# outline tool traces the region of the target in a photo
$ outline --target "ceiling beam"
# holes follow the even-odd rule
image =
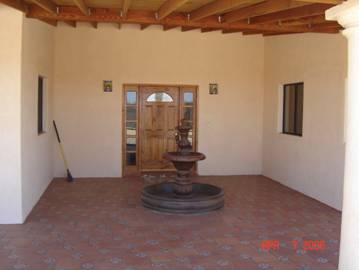
[[[200,27],[190,26],[182,26],[181,29],[182,32],[185,32],[197,29]]]
[[[317,29],[313,29],[313,32],[317,33],[330,34],[334,34],[339,33],[339,30],[337,29],[325,29],[315,28]],[[281,32],[283,33],[277,32],[265,32],[264,31],[263,36],[275,36],[280,35],[295,34],[299,34],[301,33],[287,32]]]
[[[27,4],[22,0],[0,0],[0,3],[4,4],[20,11],[25,12],[27,11]]]
[[[123,0],[122,7],[122,16],[126,17],[127,15],[128,10],[131,4],[132,0]]]
[[[316,30],[334,29],[338,29],[339,30],[343,29],[341,25],[338,22],[334,21],[326,21],[319,23],[310,25],[309,27]]]
[[[306,5],[310,4],[305,2],[300,2],[289,0],[269,0],[259,4],[253,5],[237,10],[228,13],[223,16],[225,21],[229,23],[258,16],[271,13],[285,10]]]
[[[245,30],[247,31],[243,31],[243,35],[250,35],[263,34],[264,31],[258,30]]]
[[[167,31],[178,27],[177,25],[163,25],[163,31]]]
[[[296,19],[324,14],[325,10],[326,10],[333,6],[334,5],[322,4],[312,4],[314,5],[310,5],[291,9],[264,15],[256,17],[250,19],[250,23],[253,24],[269,23],[272,22]]]
[[[168,16],[164,21],[160,21],[155,18],[155,12],[151,11],[131,10],[128,13],[126,19],[119,14],[118,9],[109,9],[93,8],[90,16],[86,16],[75,7],[61,7],[58,14],[51,14],[34,5],[30,5],[27,17],[34,18],[67,21],[92,22],[90,21],[109,23],[120,23],[139,24],[168,25],[189,28],[215,28],[239,30],[260,30],[274,32],[312,32],[307,26],[287,26],[275,24],[249,24],[245,22],[225,23],[220,23],[215,15],[196,22],[188,21],[187,16],[181,13],[174,13]]]
[[[196,21],[209,16],[222,13],[226,11],[230,10],[234,8],[242,7],[249,4],[255,4],[260,2],[264,2],[264,0],[218,0],[211,2],[195,10],[190,13],[190,19],[194,21]]]
[[[201,31],[203,33],[217,31],[223,30],[219,28],[204,27],[206,28],[202,28]]]
[[[289,25],[291,26],[296,25],[311,24],[322,23],[326,22],[325,15],[323,14],[315,16],[314,16],[302,18],[290,20],[283,21],[279,21],[279,24],[288,26]]]
[[[273,36],[282,35],[295,34],[299,34],[301,33],[289,32],[278,32],[260,31],[244,31],[243,34],[244,35],[262,34],[264,36]],[[326,34],[338,33],[339,31],[338,29],[334,28],[335,29],[327,28],[320,28],[319,24],[318,26],[314,26],[315,32],[318,33],[328,33]]]
[[[270,36],[285,35],[291,34],[295,34],[297,33],[289,32],[281,32],[283,33],[275,32],[265,32],[264,31],[263,36],[267,37],[265,36]]]
[[[299,0],[302,2],[315,3],[330,4],[337,5],[343,3],[344,0]]]
[[[55,4],[50,0],[32,0],[35,4],[39,6],[48,12],[54,14],[56,14],[57,10],[57,8]]]
[[[223,32],[221,33],[225,34],[238,33],[243,32],[243,29],[225,29],[221,31]]]
[[[161,20],[166,17],[190,0],[168,0],[164,2],[157,12],[158,16],[158,19]]]
[[[86,5],[83,0],[72,0],[74,3],[81,11],[84,15],[89,15],[89,9]]]
[[[56,20],[46,20],[42,19],[44,20],[40,20],[52,26],[56,27],[58,23]]]
[[[140,29],[143,30],[149,27],[151,25],[149,24],[140,24]]]
[[[77,22],[75,21],[63,21],[64,23],[74,28],[78,27],[77,26]]]

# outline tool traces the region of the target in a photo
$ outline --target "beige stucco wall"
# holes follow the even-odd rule
[[[54,135],[51,126],[53,104],[52,103],[52,98],[54,43],[54,28],[40,21],[31,19],[24,18],[23,23],[22,54],[22,97],[21,99],[22,133],[22,206],[23,218],[27,216],[53,178],[53,165]],[[46,129],[50,131],[39,136],[37,132],[37,106],[38,76],[46,77],[47,121],[48,123]]]
[[[52,100],[53,54],[53,28],[41,22],[25,18],[23,13],[7,7],[0,4],[0,104],[0,189],[1,193],[0,200],[0,224],[9,223],[22,223],[30,212],[50,182],[53,178],[53,153],[54,145],[52,132],[39,136],[37,134],[37,78],[39,74],[49,78],[48,90],[49,94],[49,120],[52,119]]]
[[[0,163],[1,167],[0,172],[0,224],[7,223],[22,223],[21,196],[21,121],[21,59],[22,16],[23,14],[0,4],[0,150]]]
[[[329,205],[341,210],[344,167],[344,121],[345,83],[347,63],[346,57],[347,44],[345,39],[342,35],[307,34],[265,38],[264,120],[263,167],[263,174]],[[280,134],[282,100],[280,98],[280,90],[283,83],[304,82],[304,110],[303,137]]]
[[[160,27],[153,26],[139,32],[138,26],[125,25],[120,31],[116,25],[101,25],[96,31],[87,24],[80,24],[76,29],[62,25],[58,26],[55,31],[55,79],[54,90],[55,110],[54,114],[60,129],[72,172],[77,177],[108,177],[121,175],[121,103],[122,83],[199,84],[199,150],[207,154],[207,159],[199,164],[199,174],[257,174],[261,173],[262,137],[263,42],[263,37],[244,37],[239,34],[224,35],[219,32],[202,34],[197,31],[183,33],[178,29],[164,32]],[[55,157],[55,177],[64,175],[64,165],[56,152]],[[110,94],[102,93],[102,80],[113,80],[114,92]],[[219,96],[208,95],[208,84],[213,82],[219,83]]]

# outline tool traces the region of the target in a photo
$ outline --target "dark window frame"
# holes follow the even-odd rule
[[[304,82],[299,82],[295,83],[283,84],[283,103],[282,124],[282,134],[292,135],[295,136],[302,137],[303,135],[303,118],[304,98]],[[286,91],[287,93],[286,88],[289,86],[295,86],[295,90],[294,111],[294,127],[295,131],[293,132],[286,131],[286,125],[285,127],[286,121]],[[297,116],[298,112],[297,103],[298,98],[299,86],[303,87],[302,88],[303,93],[302,102],[302,108],[301,123],[302,121],[301,131],[297,131],[296,129],[297,125]]]
[[[37,129],[38,135],[40,135],[46,133],[45,126],[44,127],[45,108],[45,102],[44,98],[45,96],[45,77],[41,76],[38,76],[38,87],[37,96],[38,102],[37,111],[38,109],[37,116]]]

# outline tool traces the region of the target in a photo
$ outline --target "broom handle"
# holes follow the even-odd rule
[[[69,170],[68,162],[67,161],[64,151],[61,141],[57,127],[56,123],[55,122],[54,120],[53,123],[55,130],[57,138],[58,141],[61,154],[62,157],[65,165],[66,169]]]
[[[55,121],[53,119],[53,123],[55,130],[58,142],[61,144],[61,140],[58,132],[57,126]]]

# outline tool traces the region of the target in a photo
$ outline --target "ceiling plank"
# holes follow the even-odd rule
[[[86,5],[83,0],[72,0],[76,6],[80,9],[83,14],[88,15],[89,15],[89,9]]]
[[[35,4],[39,6],[48,12],[53,13],[51,14],[56,14],[57,12],[57,8],[55,4],[50,0],[32,0]]]
[[[122,7],[122,14],[125,18],[127,15],[127,13],[131,4],[132,0],[123,0]]]
[[[4,4],[20,11],[25,12],[26,12],[28,8],[26,3],[22,0],[0,0],[0,3]]]
[[[306,5],[310,3],[302,2],[298,2],[290,0],[269,0],[259,4],[253,5],[237,10],[228,13],[223,16],[225,21],[229,23],[258,16],[289,9]]]
[[[217,16],[212,16],[199,21],[188,21],[187,16],[181,13],[174,13],[168,16],[164,21],[160,21],[155,18],[153,11],[130,10],[125,18],[118,13],[118,9],[110,9],[93,8],[90,16],[85,15],[76,7],[61,7],[58,14],[51,14],[38,7],[35,5],[31,5],[27,14],[28,17],[33,18],[67,21],[92,22],[91,21],[110,23],[122,23],[137,24],[170,25],[187,28],[215,28],[239,30],[258,30],[274,32],[312,32],[306,25],[294,26],[287,26],[275,24],[249,24],[245,22],[225,23],[219,22]]]
[[[247,4],[255,4],[260,2],[264,2],[264,0],[218,0],[211,2],[195,10],[190,13],[190,19],[194,21],[196,21],[215,14],[219,14],[229,10],[243,6]]]
[[[158,19],[161,20],[163,19],[180,7],[190,0],[168,0],[164,2],[157,12],[158,14]]]
[[[271,22],[287,20],[313,16],[324,14],[325,10],[326,10],[333,6],[334,5],[322,4],[312,4],[314,5],[310,5],[291,9],[283,11],[273,13],[256,17],[250,19],[250,23],[253,24],[269,23]]]

